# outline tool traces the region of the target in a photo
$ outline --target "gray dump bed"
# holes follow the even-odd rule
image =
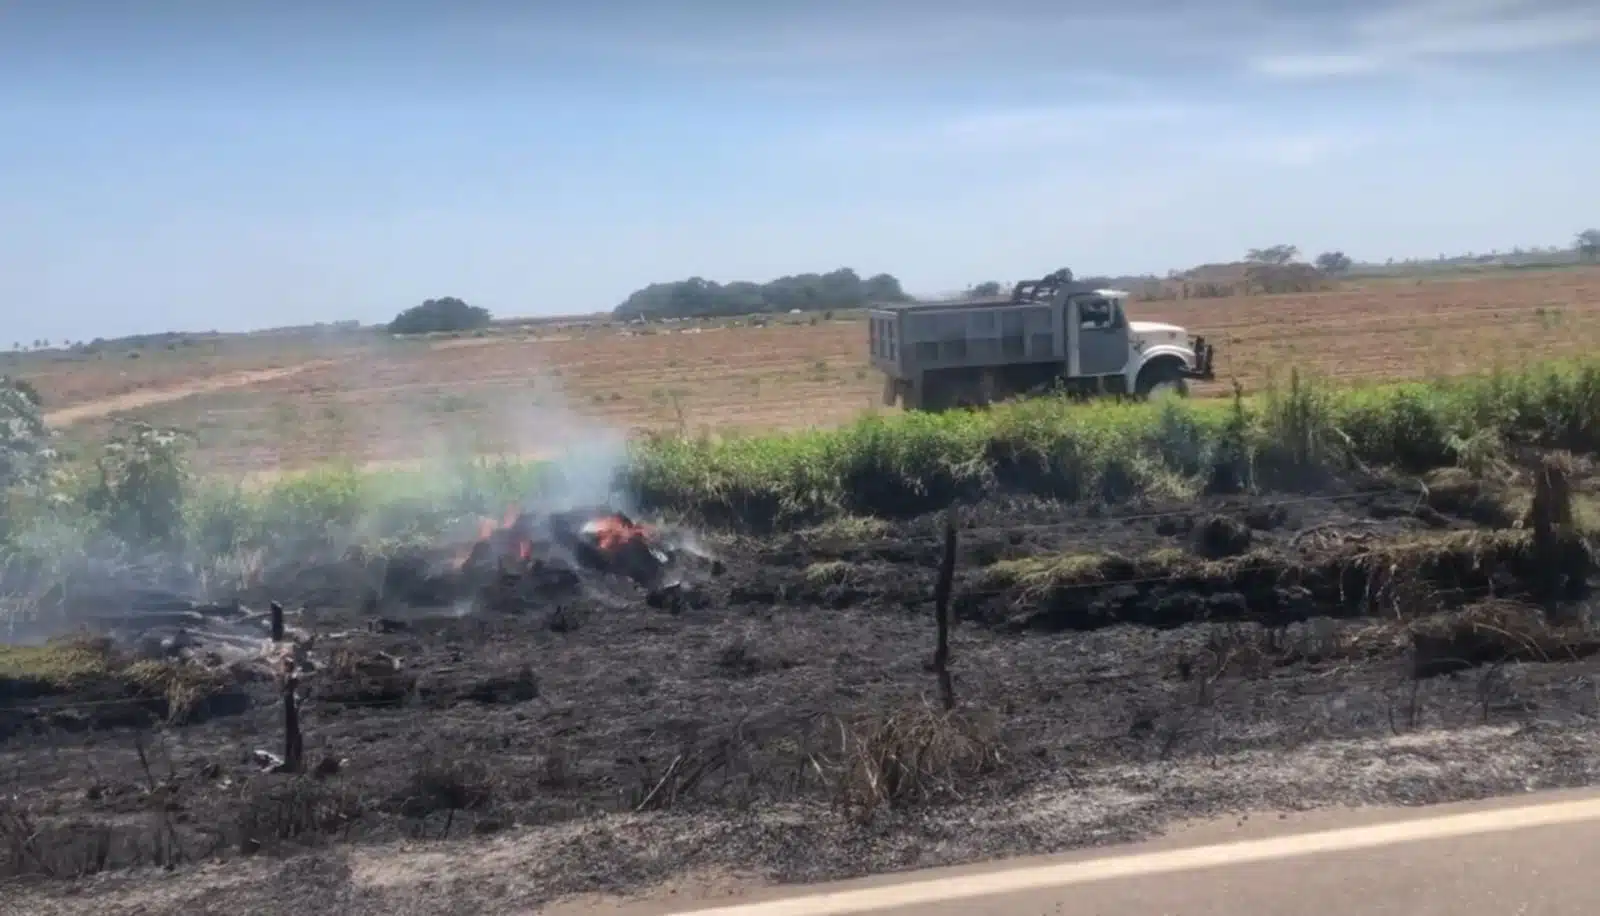
[[[872,365],[892,378],[910,378],[922,370],[971,366],[990,366],[1063,360],[1064,348],[1060,301],[1016,301],[1015,297],[924,302],[876,308],[869,312],[869,345]],[[1118,299],[1126,298],[1125,292],[1084,287],[1080,292]]]

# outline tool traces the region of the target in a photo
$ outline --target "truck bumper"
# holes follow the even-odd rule
[[[1214,367],[1214,346],[1206,342],[1203,337],[1196,337],[1194,341],[1195,366],[1185,372],[1186,378],[1211,381],[1215,378]]]

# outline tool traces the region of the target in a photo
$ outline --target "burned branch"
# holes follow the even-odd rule
[[[937,678],[942,707],[947,711],[953,709],[956,702],[949,667],[949,654],[950,608],[957,551],[957,538],[955,510],[951,509],[945,514],[943,549],[934,594],[937,634],[937,642],[932,666]]]
[[[287,671],[284,676],[282,696],[283,700],[285,739],[283,761],[280,770],[287,773],[298,773],[302,771],[304,743],[301,731],[297,697],[298,679],[292,671]]]

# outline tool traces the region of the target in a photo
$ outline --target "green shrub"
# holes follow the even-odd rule
[[[184,547],[184,506],[191,482],[184,451],[184,437],[177,432],[136,422],[109,440],[95,463],[96,475],[84,496],[84,505],[90,515],[98,520],[100,528],[129,547],[172,550]]]
[[[387,327],[390,334],[418,334],[472,331],[488,327],[493,319],[488,309],[469,305],[456,297],[446,297],[438,299],[431,299],[399,313]]]
[[[46,464],[52,456],[49,432],[43,419],[42,400],[36,390],[24,380],[0,375],[0,494],[14,487],[36,485],[43,475]]]

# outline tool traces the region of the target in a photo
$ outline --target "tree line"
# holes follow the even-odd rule
[[[864,279],[852,268],[841,268],[827,273],[809,273],[784,276],[766,283],[741,281],[724,284],[698,277],[674,282],[652,284],[636,291],[613,310],[614,316],[621,319],[645,318],[650,319],[740,315],[760,313],[858,308],[869,304],[911,301],[897,278],[890,274],[880,273]]]
[[[737,281],[724,284],[697,276],[674,282],[654,283],[635,291],[613,309],[613,316],[621,320],[732,316],[765,313],[859,308],[874,304],[912,301],[895,275],[880,273],[864,278],[848,267],[825,273],[792,274],[764,283]],[[1300,248],[1289,243],[1250,249],[1243,258],[1247,291],[1272,292],[1305,291],[1355,268],[1355,261],[1342,251],[1320,252],[1309,264],[1300,260]],[[489,311],[451,296],[430,300],[401,312],[388,326],[389,333],[402,334],[469,331],[487,327],[493,319]],[[1600,260],[1600,228],[1577,232],[1571,249],[1585,260]],[[989,298],[1005,295],[1010,286],[991,280],[968,286],[965,296]],[[1084,277],[1084,282],[1094,285],[1117,286],[1118,278]],[[1181,279],[1183,272],[1174,272],[1173,278]],[[1158,278],[1141,278],[1159,284]]]

